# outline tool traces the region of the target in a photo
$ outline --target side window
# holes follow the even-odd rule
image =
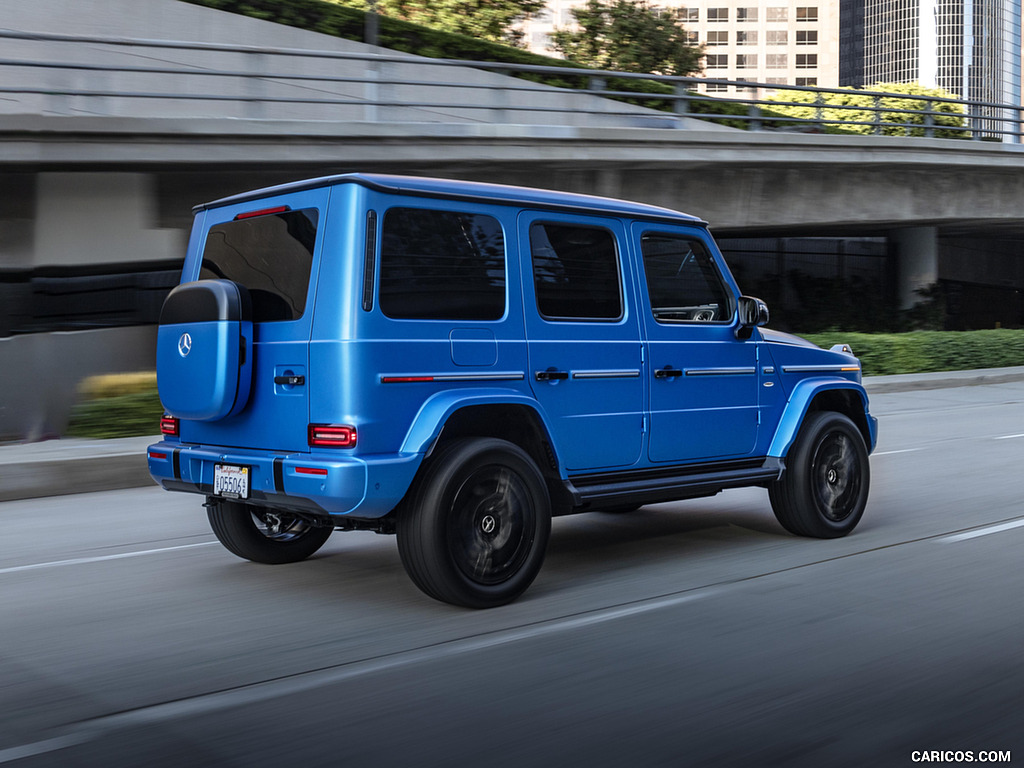
[[[504,316],[506,297],[505,247],[501,226],[495,218],[485,215],[424,209],[394,208],[385,213],[382,232],[380,283],[380,308],[387,317],[402,319],[497,320]]]
[[[613,234],[607,229],[582,225],[545,222],[534,222],[530,229],[530,242],[536,298],[539,312],[545,319],[566,320],[617,320],[623,316],[617,251]]]
[[[316,209],[289,211],[274,208],[273,212],[259,212],[255,215],[241,215],[234,220],[215,225],[208,232],[199,279],[228,279],[245,286],[251,297],[254,322],[290,321],[301,317],[305,309],[317,230],[318,213]]]
[[[730,322],[733,314],[733,297],[726,287],[707,248],[700,240],[667,233],[647,232],[642,236],[641,247],[648,290],[654,319],[663,323],[698,322]]]

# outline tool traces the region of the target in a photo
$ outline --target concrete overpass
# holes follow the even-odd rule
[[[3,40],[0,60],[0,272],[178,260],[183,253],[192,204],[249,188],[313,175],[358,170],[438,175],[594,193],[660,204],[702,216],[720,236],[884,235],[897,244],[902,304],[913,304],[916,289],[944,277],[996,279],[1024,289],[1020,210],[1024,194],[1024,154],[1021,145],[941,139],[745,131],[508,78],[497,73],[386,53],[355,43],[168,0],[148,0],[142,13],[134,0],[0,0],[0,25],[16,32]],[[37,435],[59,429],[60,416],[28,417],[38,396],[18,389],[27,369],[35,381],[62,381],[51,388],[49,412],[70,397],[75,380],[98,369],[135,368],[148,358],[149,328],[100,332],[127,353],[118,360],[70,352],[93,348],[84,337],[47,342],[34,335],[0,339],[1,434]],[[939,242],[976,242],[986,241],[984,259],[970,249],[940,255]],[[153,44],[155,39],[189,41],[187,45]]]

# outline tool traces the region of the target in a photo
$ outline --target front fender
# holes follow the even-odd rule
[[[547,432],[551,433],[550,426],[536,400],[515,390],[500,388],[480,388],[451,390],[436,393],[425,401],[417,413],[401,447],[401,453],[424,453],[438,436],[450,416],[458,410],[470,406],[493,405],[523,405],[534,411],[538,416]]]
[[[868,397],[862,385],[849,380],[836,377],[807,379],[799,382],[794,388],[785,407],[768,452],[771,457],[784,458],[795,439],[806,414],[815,398],[822,393],[829,391],[847,390],[855,394],[863,409],[867,430],[866,441],[869,453],[874,449],[877,436],[877,420],[868,412]]]

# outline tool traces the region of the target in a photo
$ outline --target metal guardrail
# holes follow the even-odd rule
[[[90,100],[89,113],[103,114],[104,99],[159,100],[183,103],[235,102],[250,105],[248,117],[260,118],[262,105],[299,105],[358,109],[366,121],[382,121],[382,109],[455,110],[467,113],[493,112],[492,121],[505,123],[508,113],[603,116],[642,120],[644,125],[670,128],[684,125],[683,117],[754,130],[821,132],[829,131],[984,140],[1020,146],[1024,128],[1024,107],[1018,105],[873,91],[787,85],[723,79],[651,75],[570,67],[426,58],[397,54],[369,54],[287,48],[272,48],[166,40],[64,35],[0,29],[0,39],[78,46],[105,46],[114,51],[167,50],[239,57],[248,66],[228,68],[201,63],[158,65],[0,57],[0,94],[37,96],[48,99],[47,112],[83,111],[65,106],[73,100]],[[114,80],[143,75],[152,86],[145,89],[18,82],[4,72],[23,71],[72,72]],[[442,71],[465,68],[524,78],[521,85],[512,80],[501,85],[428,77],[388,76],[385,71],[412,67]],[[562,101],[554,105],[537,101],[537,95],[551,92],[562,93],[601,97],[590,106]],[[361,73],[339,74],[310,71],[294,64],[313,60],[321,65],[362,64]],[[420,99],[387,95],[387,89],[448,94],[446,98]],[[736,89],[736,98],[719,98],[697,91],[701,85]],[[828,104],[829,95],[856,96],[871,103]],[[217,84],[221,91],[201,87],[183,89],[183,84],[195,81]],[[358,85],[359,94],[332,93],[331,89]],[[798,117],[787,112],[794,107],[812,111],[811,117]],[[225,89],[225,79],[245,84],[244,88]],[[784,102],[765,96],[771,94],[790,93]],[[272,93],[281,86],[289,93]],[[267,68],[272,59],[277,69]]]

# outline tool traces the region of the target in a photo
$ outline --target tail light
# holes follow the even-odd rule
[[[178,436],[180,424],[178,418],[167,416],[163,416],[160,421],[160,431],[162,435]]]
[[[309,446],[322,447],[350,448],[356,445],[357,434],[354,426],[310,424],[308,428],[308,442]]]

